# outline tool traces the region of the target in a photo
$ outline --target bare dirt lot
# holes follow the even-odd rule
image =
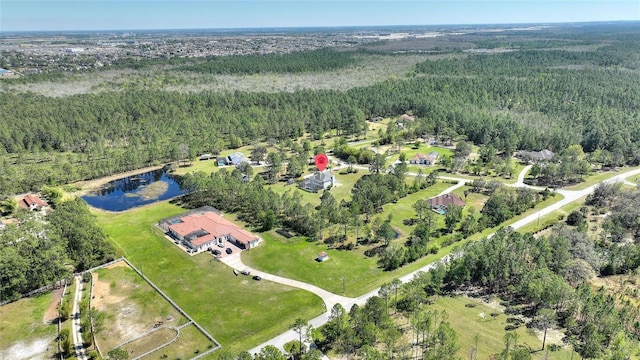
[[[43,318],[43,322],[50,322],[58,318],[58,305],[60,304],[60,300],[64,290],[64,287],[60,287],[60,288],[53,291],[52,299],[45,313]]]
[[[108,267],[97,271],[93,273],[93,294],[91,302],[92,307],[105,312],[106,316],[104,330],[97,335],[96,339],[102,351],[106,352],[127,342],[137,340],[126,348],[139,354],[166,342],[166,337],[151,336],[148,340],[144,340],[147,333],[151,332],[160,327],[174,328],[188,321],[177,311],[124,262],[118,262]],[[137,349],[135,343],[144,345],[142,349]],[[171,329],[168,333],[175,334]]]

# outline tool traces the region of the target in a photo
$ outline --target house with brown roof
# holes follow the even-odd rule
[[[45,201],[41,199],[36,195],[32,194],[26,194],[18,203],[19,206],[25,209],[34,211],[38,211],[45,210],[49,208],[49,204]]]
[[[261,239],[257,236],[224,218],[212,208],[208,207],[196,209],[181,215],[161,220],[158,225],[162,230],[175,239],[195,251],[207,250],[217,245],[224,245],[228,240],[243,249],[250,249],[256,246],[260,243]]]
[[[460,197],[453,193],[448,193],[426,200],[430,206],[432,210],[440,214],[445,214],[448,206],[453,205],[463,207],[465,206],[465,202]]]
[[[433,165],[437,162],[439,155],[437,152],[433,151],[426,154],[416,154],[409,162],[410,164],[427,165]]]

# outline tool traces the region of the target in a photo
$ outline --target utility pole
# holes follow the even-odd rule
[[[346,295],[346,289],[345,280],[345,276],[343,273],[342,279],[343,291],[343,295]]]

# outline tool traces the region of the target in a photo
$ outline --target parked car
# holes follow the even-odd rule
[[[217,247],[223,248],[226,246],[222,243],[220,243],[216,245],[219,246]]]
[[[231,248],[226,248],[225,252],[228,254],[232,254],[232,252],[233,252]]]
[[[217,255],[221,255],[221,251],[216,249],[212,250],[212,253],[217,256]]]
[[[253,279],[257,281],[260,281],[261,279],[261,277],[257,275],[253,276]]]
[[[245,268],[242,272],[243,275],[250,275],[250,271],[246,269]]]

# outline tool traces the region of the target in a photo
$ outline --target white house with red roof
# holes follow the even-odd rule
[[[196,251],[206,250],[217,245],[223,245],[226,241],[230,241],[242,249],[250,249],[260,244],[261,238],[243,229],[224,218],[212,208],[208,207],[203,207],[175,217],[164,219],[159,222],[159,227],[176,239],[180,241],[190,248]]]
[[[45,201],[41,199],[36,195],[32,194],[26,194],[23,198],[19,200],[18,205],[23,208],[34,211],[38,211],[45,210],[49,208],[49,204]]]

